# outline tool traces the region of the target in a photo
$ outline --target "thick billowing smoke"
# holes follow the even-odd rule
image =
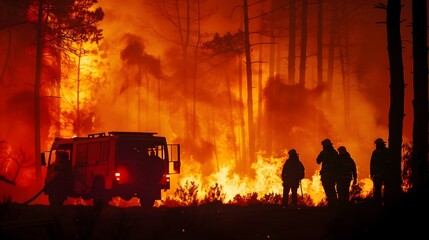
[[[138,69],[139,75],[134,79],[138,82],[130,83],[125,81],[121,88],[121,94],[127,88],[131,85],[135,84],[140,87],[141,83],[141,80],[143,72],[142,71],[146,72],[150,74],[154,77],[158,79],[162,77],[161,69],[161,65],[160,61],[153,56],[147,53],[141,37],[131,34],[127,34],[124,36],[124,40],[126,43],[126,47],[121,51],[120,56],[121,59],[127,67],[134,67]]]
[[[308,172],[312,172],[316,169],[310,166],[314,165],[314,161],[310,158],[316,154],[319,146],[319,142],[325,138],[330,138],[334,137],[333,127],[330,121],[330,117],[325,115],[326,113],[320,110],[323,106],[323,97],[324,90],[322,86],[311,90],[298,85],[290,85],[284,84],[285,80],[278,77],[273,77],[268,80],[264,89],[264,93],[265,113],[266,121],[264,125],[265,132],[264,141],[266,143],[265,147],[268,152],[272,152],[276,155],[282,152],[286,149],[295,149],[303,155],[303,159],[308,167]]]

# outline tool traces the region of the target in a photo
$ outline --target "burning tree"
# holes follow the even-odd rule
[[[236,61],[238,62],[237,75],[241,76],[241,58],[245,51],[244,46],[244,32],[240,30],[235,33],[231,33],[229,32],[222,36],[218,33],[214,34],[211,40],[206,41],[201,44],[202,53],[207,55],[211,58],[220,58],[220,62]],[[230,110],[229,122],[232,138],[236,143],[236,136],[234,132],[233,111],[237,110],[241,133],[241,142],[246,142],[245,131],[244,110],[242,104],[233,104],[233,94],[231,88],[232,88],[229,77],[226,77],[227,83],[227,88],[229,108]],[[241,150],[241,157],[237,156],[239,151],[237,146],[233,146],[235,158],[238,162],[237,166],[247,167],[244,162],[245,156],[245,149],[243,145]],[[243,97],[242,80],[240,76],[238,80],[239,96],[239,103],[243,102]],[[238,108],[234,109],[234,107]]]
[[[100,7],[94,9],[94,5],[99,1],[95,0],[61,1],[46,0],[29,1],[27,6],[28,12],[28,23],[34,26],[36,33],[35,43],[36,54],[34,92],[35,141],[35,159],[39,158],[41,150],[41,118],[40,114],[41,88],[45,76],[43,70],[48,66],[52,66],[56,61],[61,62],[61,58],[68,53],[76,51],[82,42],[98,42],[102,37],[102,31],[98,27],[98,23],[104,18],[104,13]],[[40,166],[36,163],[36,180],[40,182],[41,176],[41,171]],[[58,77],[55,81],[61,81]],[[52,59],[45,57],[49,55]]]

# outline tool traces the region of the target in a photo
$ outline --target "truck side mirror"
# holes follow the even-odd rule
[[[42,166],[46,166],[46,163],[45,154],[43,151],[41,154],[41,164]]]

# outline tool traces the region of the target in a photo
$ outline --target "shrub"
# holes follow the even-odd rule
[[[226,195],[223,191],[223,186],[216,183],[215,185],[210,187],[203,200],[202,201],[203,204],[216,203],[223,203],[225,199]]]
[[[277,193],[267,193],[260,200],[262,204],[281,204],[282,202],[282,195]]]
[[[258,194],[255,192],[251,193],[249,193],[244,196],[242,196],[239,194],[236,195],[230,202],[230,204],[235,204],[240,206],[244,206],[252,204],[257,204],[261,202],[258,199]]]
[[[180,200],[183,205],[188,206],[197,206],[199,202],[198,197],[198,188],[199,186],[193,181],[186,181],[184,186],[177,184],[180,186],[176,190],[174,194],[174,196]]]

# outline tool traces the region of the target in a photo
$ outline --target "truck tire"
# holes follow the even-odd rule
[[[141,207],[145,208],[149,208],[153,207],[154,204],[156,199],[152,198],[154,197],[147,196],[145,197],[140,197],[140,203]]]
[[[109,204],[110,199],[108,194],[106,190],[105,189],[105,181],[103,177],[101,176],[96,176],[94,179],[92,189],[93,202],[95,206],[96,205],[108,206]]]
[[[48,198],[50,206],[62,206],[65,200],[64,195],[58,192],[59,191],[54,191],[50,193],[49,192]]]
[[[139,198],[141,207],[145,208],[149,208],[153,207],[154,204],[156,199],[156,195],[154,191],[146,191],[144,192],[139,194]]]
[[[63,182],[57,179],[55,180],[54,180],[47,185],[48,197],[48,199],[50,206],[62,206],[67,197],[66,191],[61,188],[62,183]]]

